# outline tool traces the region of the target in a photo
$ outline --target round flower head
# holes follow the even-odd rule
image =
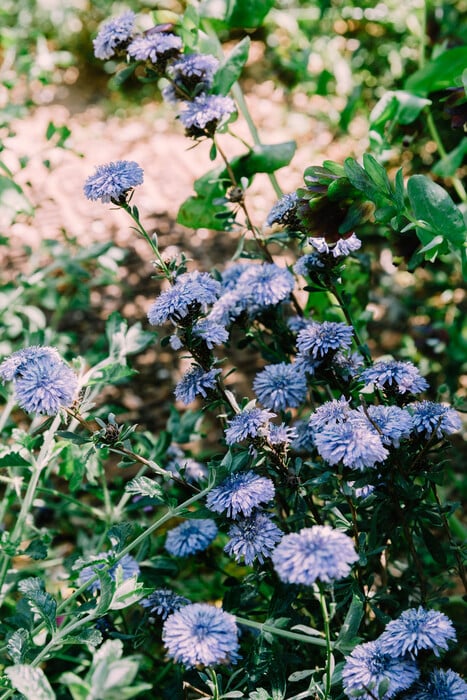
[[[255,266],[251,263],[235,263],[223,271],[222,276],[222,280],[221,284],[224,291],[233,291],[236,287],[239,280],[242,274],[248,269],[249,269]]]
[[[407,394],[418,394],[428,388],[428,383],[420,374],[417,368],[411,362],[407,362],[392,360],[380,360],[370,367],[366,369],[361,373],[360,377],[366,386],[373,384],[379,389],[392,391],[402,395]]]
[[[280,303],[289,299],[295,284],[293,275],[286,269],[280,267],[273,263],[263,263],[255,265],[251,265],[242,273],[237,282],[236,289],[237,293],[243,295],[249,312],[253,314]]]
[[[280,579],[285,582],[310,586],[317,580],[328,582],[346,577],[350,573],[351,567],[358,559],[352,539],[343,533],[326,525],[322,526],[317,525],[310,528],[305,528],[297,533],[292,533],[284,536],[276,548],[272,556],[274,567]]]
[[[401,439],[408,438],[413,428],[413,423],[412,418],[408,411],[397,406],[370,405],[367,409],[367,414],[360,408],[358,412],[369,426],[377,426],[378,432],[384,445],[392,445],[399,447]]]
[[[184,111],[180,113],[180,120],[186,129],[188,135],[195,137],[206,135],[213,135],[219,124],[229,117],[235,110],[235,104],[231,98],[223,96],[202,94],[198,96],[191,102],[186,102]]]
[[[221,284],[208,273],[202,273],[195,271],[181,274],[177,277],[174,285],[162,293],[151,306],[148,313],[148,320],[153,325],[161,325],[169,320],[176,324],[190,315],[197,316],[203,307],[214,302],[221,292]]]
[[[286,226],[298,227],[299,223],[297,216],[296,209],[298,201],[298,196],[296,192],[285,194],[274,204],[267,216],[265,223],[266,227],[271,227],[275,224]]]
[[[279,425],[273,424],[270,425],[268,433],[268,440],[269,444],[274,445],[280,445],[285,446],[290,444],[290,443],[298,438],[298,432],[295,427],[289,426],[283,423]]]
[[[294,364],[280,363],[279,364],[266,366],[261,372],[257,374],[253,384],[254,391],[263,405],[275,411],[283,410],[300,406],[306,398],[307,390],[307,385],[306,380],[303,374],[299,372]]]
[[[126,199],[127,193],[136,186],[142,184],[144,176],[143,171],[139,165],[133,161],[118,161],[105,164],[97,167],[94,174],[88,177],[84,185],[84,193],[87,199],[94,201],[99,200],[103,203],[113,202],[118,203]]]
[[[266,558],[270,557],[276,545],[280,540],[283,534],[279,528],[275,525],[267,514],[257,511],[249,517],[242,519],[238,519],[231,527],[229,531],[229,540],[224,550],[238,562],[243,558],[246,565],[251,565],[256,558],[261,565]]]
[[[249,438],[264,437],[268,434],[268,422],[275,414],[265,410],[254,407],[245,409],[228,421],[229,426],[225,432],[225,436],[227,444],[233,444]]]
[[[411,413],[415,431],[429,438],[434,432],[438,438],[454,433],[459,430],[462,424],[458,413],[452,408],[439,403],[429,401],[413,402],[408,407]]]
[[[216,378],[220,373],[220,369],[212,369],[208,371],[204,371],[200,366],[192,366],[192,368],[184,375],[175,388],[175,395],[176,399],[187,405],[194,401],[196,396],[200,395],[206,398],[209,390],[216,388]]]
[[[116,563],[106,571],[115,582],[117,575],[117,570],[121,571],[122,580],[127,580],[140,574],[140,568],[138,562],[131,555],[126,554]],[[96,569],[100,570],[104,569],[110,559],[114,556],[114,552],[108,552],[94,557],[95,563],[85,567],[80,571],[79,578],[80,585],[84,584],[96,575]],[[99,578],[87,587],[93,592],[99,590],[101,585]]]
[[[157,615],[164,620],[171,614],[182,607],[190,603],[189,599],[179,595],[170,589],[157,589],[147,597],[139,601],[143,607],[150,609],[148,613]]]
[[[380,435],[372,428],[366,426],[359,421],[346,420],[348,421],[331,425],[314,434],[314,443],[321,457],[331,465],[335,465],[341,462],[346,466],[352,469],[362,470],[374,467],[376,463],[381,462],[388,456],[388,450],[384,447]]]
[[[136,60],[145,61],[149,61],[152,65],[164,70],[167,60],[177,55],[182,48],[182,42],[181,38],[171,33],[153,31],[149,30],[145,35],[135,37],[128,47],[127,51],[129,56]]]
[[[193,328],[193,334],[198,337],[203,339],[209,349],[213,349],[216,346],[221,345],[227,341],[229,337],[229,334],[224,325],[219,324],[208,318],[205,318],[198,322]]]
[[[467,696],[467,683],[456,673],[450,669],[446,671],[439,669],[435,669],[431,673],[427,681],[420,681],[415,685],[414,690],[407,698],[407,700],[466,700]]]
[[[94,51],[94,55],[98,58],[104,60],[112,58],[119,50],[124,49],[131,37],[133,29],[135,17],[134,12],[127,11],[120,16],[112,19],[104,23],[97,36],[93,41]]]
[[[405,610],[398,619],[389,622],[379,640],[382,651],[392,656],[403,656],[408,653],[414,658],[422,649],[430,649],[438,657],[440,650],[448,650],[448,642],[456,642],[456,636],[454,628],[448,617],[443,613],[433,610],[427,610],[421,607]]]
[[[210,519],[191,519],[183,522],[179,525],[168,532],[166,538],[165,547],[168,552],[174,556],[185,557],[207,548],[215,538],[217,534],[217,527],[215,522]]]
[[[322,323],[312,323],[298,333],[297,340],[297,346],[300,352],[305,355],[309,354],[316,359],[323,359],[328,353],[350,347],[352,341],[353,331],[352,327],[342,323],[325,321]]]
[[[400,692],[408,689],[419,677],[419,671],[414,661],[391,656],[382,652],[378,640],[358,645],[346,659],[342,672],[344,691],[348,698],[358,698],[362,700],[388,700]],[[381,695],[378,690],[381,683],[388,684],[387,690]]]
[[[168,655],[177,662],[189,667],[234,663],[238,660],[238,632],[234,616],[214,606],[202,603],[195,603],[183,607],[169,616],[163,626],[162,638],[167,650]]]
[[[172,79],[173,83],[163,90],[163,97],[169,101],[174,102],[182,99],[186,99],[208,89],[212,86],[214,75],[219,65],[219,61],[214,56],[194,53],[182,56],[175,62],[169,66],[168,71]]]
[[[15,397],[20,407],[29,413],[54,415],[63,407],[69,407],[73,403],[78,385],[78,380],[75,373],[60,357],[56,349],[46,346],[35,346],[15,352],[0,365],[0,376],[5,380],[14,380]]]
[[[274,497],[275,491],[273,482],[268,477],[261,477],[251,471],[245,472],[232,474],[218,486],[209,492],[206,501],[207,507],[214,512],[224,513],[230,518],[236,518],[239,513],[248,517],[260,504],[269,502]]]
[[[297,259],[297,260],[293,267],[294,271],[297,275],[308,276],[313,273],[322,271],[324,269],[325,265],[319,254],[314,253],[310,253],[304,255]]]
[[[317,408],[310,416],[308,426],[314,431],[319,431],[325,427],[334,425],[345,422],[347,420],[352,409],[351,409],[348,401],[342,396],[341,398],[326,402]]]

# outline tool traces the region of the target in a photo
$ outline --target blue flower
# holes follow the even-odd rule
[[[335,425],[347,421],[352,410],[347,399],[342,396],[341,398],[326,402],[317,408],[310,416],[308,424],[313,431],[319,431],[326,427]]]
[[[63,407],[69,407],[73,403],[78,386],[78,380],[75,373],[61,358],[56,349],[46,346],[33,346],[16,352],[4,361],[0,366],[0,376],[5,380],[14,380],[15,397],[20,407],[30,413],[54,415]]]
[[[332,254],[334,258],[342,257],[347,256],[352,252],[356,251],[360,248],[362,244],[360,240],[353,232],[350,237],[346,238],[342,238],[338,240],[335,244],[332,249]]]
[[[112,58],[116,52],[125,47],[131,37],[133,29],[135,17],[134,13],[130,11],[125,11],[121,16],[111,19],[104,23],[97,36],[93,41],[94,51],[94,55],[98,58],[104,60]]]
[[[456,642],[456,636],[454,628],[449,618],[441,612],[433,610],[427,610],[421,607],[405,610],[398,619],[389,622],[379,639],[380,647],[383,652],[392,656],[403,656],[408,653],[414,658],[422,649],[431,649],[437,657],[441,650],[448,650],[448,642]]]
[[[144,599],[140,600],[140,604],[144,607],[149,609],[149,613],[156,614],[164,620],[171,614],[187,604],[190,604],[190,600],[177,594],[170,589],[157,589]]]
[[[420,681],[415,685],[414,690],[406,700],[466,700],[467,696],[467,683],[456,673],[450,669],[446,671],[439,669],[434,669],[426,682]]]
[[[352,327],[340,322],[331,322],[325,321],[322,323],[310,323],[298,333],[297,340],[297,346],[301,354],[306,355],[310,355],[316,359],[322,359],[329,353],[344,349],[350,347],[352,341],[353,331]]]
[[[304,375],[298,371],[296,365],[283,362],[278,364],[266,366],[261,372],[257,374],[253,382],[253,387],[256,394],[263,405],[275,411],[285,410],[287,408],[294,408],[300,406],[306,398],[307,390],[307,384]]]
[[[298,225],[296,210],[298,202],[298,196],[296,192],[284,194],[273,206],[267,216],[265,224],[267,227],[271,227],[275,224],[284,225]]]
[[[352,699],[357,697],[361,700],[373,700],[377,698],[381,700],[388,700],[401,691],[407,690],[419,677],[419,671],[414,661],[391,656],[383,653],[378,640],[358,645],[346,659],[342,672],[344,690],[347,696]],[[378,689],[382,682],[389,684],[385,693],[380,696]]]
[[[254,407],[245,409],[228,421],[229,426],[225,432],[226,443],[230,445],[248,439],[246,438],[266,437],[268,430],[268,423],[271,417],[275,417],[275,414],[263,409]]]
[[[250,263],[236,263],[225,269],[222,275],[222,287],[224,291],[232,291],[236,288],[238,281],[243,273],[248,269],[254,266]]]
[[[300,452],[310,452],[314,447],[313,434],[306,421],[300,420],[294,424],[293,428],[296,433],[296,437],[293,438],[292,445],[293,449]]]
[[[162,293],[151,306],[148,313],[148,320],[153,325],[161,325],[169,320],[176,324],[190,315],[198,315],[202,308],[216,300],[221,291],[221,285],[208,273],[193,272],[183,273],[176,278],[174,285]]]
[[[427,437],[431,437],[434,432],[438,438],[451,434],[459,430],[462,424],[458,413],[452,408],[439,403],[428,401],[422,401],[409,404],[408,408],[412,415],[413,424],[416,431],[423,434]]]
[[[198,337],[202,338],[205,342],[208,348],[211,349],[215,346],[221,345],[227,341],[229,337],[229,333],[224,326],[215,322],[209,318],[205,318],[198,322],[193,328],[193,334]]]
[[[217,527],[215,522],[210,519],[191,519],[183,522],[176,527],[170,530],[167,534],[165,545],[166,550],[174,556],[184,557],[206,549],[217,536]]]
[[[208,89],[212,86],[214,75],[219,65],[219,61],[213,55],[197,54],[195,53],[182,56],[175,62],[170,65],[168,70],[173,82],[163,90],[163,97],[167,100],[173,102],[190,97],[195,92],[197,94]]]
[[[384,446],[378,433],[373,429],[364,425],[357,421],[348,421],[329,426],[314,434],[314,441],[317,449],[322,458],[330,464],[335,465],[341,462],[346,466],[352,469],[362,470],[373,467],[379,462],[383,461],[388,455],[388,451]]]
[[[202,94],[198,96],[191,102],[186,102],[184,111],[180,113],[180,120],[191,136],[198,136],[206,132],[212,135],[219,124],[231,115],[235,110],[235,105],[232,99],[227,96]]]
[[[196,396],[200,395],[206,398],[209,390],[216,388],[216,379],[222,370],[213,368],[206,372],[201,366],[194,365],[182,378],[177,384],[174,392],[176,399],[187,405],[194,401]]]
[[[117,203],[126,198],[127,193],[136,186],[142,184],[144,176],[143,171],[139,165],[133,161],[118,161],[98,166],[94,174],[88,177],[84,185],[84,193],[87,199],[94,201],[100,199],[103,204],[111,201]]]
[[[310,253],[304,255],[297,259],[293,267],[294,271],[297,275],[308,276],[313,273],[321,271],[324,269],[325,265],[320,255],[316,253]]]
[[[407,362],[392,360],[380,360],[370,367],[366,369],[361,373],[360,377],[366,386],[373,384],[378,388],[384,390],[390,390],[402,395],[407,393],[412,394],[418,394],[428,388],[428,383],[420,374],[417,368],[411,362]]]
[[[359,560],[352,539],[345,534],[327,525],[317,525],[310,528],[305,528],[297,533],[292,533],[284,536],[276,548],[272,556],[274,567],[280,579],[285,582],[310,586],[317,580],[328,582],[346,577],[350,573],[352,564]]]
[[[214,512],[224,513],[230,518],[236,518],[239,513],[245,516],[250,516],[254,509],[263,503],[267,503],[274,497],[275,491],[274,484],[269,478],[260,476],[251,471],[236,473],[231,475],[218,486],[209,492],[206,501],[207,507]]]
[[[267,437],[268,441],[271,445],[280,445],[284,446],[288,445],[298,438],[298,430],[294,427],[288,426],[283,423],[279,425],[270,424]]]
[[[277,305],[284,301],[288,300],[294,288],[294,276],[286,269],[280,267],[273,263],[262,263],[250,266],[239,276],[236,287],[236,291],[244,297],[246,305],[250,313],[255,314],[271,306]]]
[[[221,664],[235,663],[238,658],[238,631],[234,616],[214,606],[202,603],[195,603],[183,607],[168,617],[163,626],[162,638],[169,656],[177,662],[189,667],[201,665],[210,666]]]
[[[238,562],[243,558],[246,565],[251,565],[256,558],[261,565],[267,557],[269,558],[275,546],[280,540],[283,534],[279,528],[273,523],[270,516],[262,512],[256,511],[250,517],[242,519],[238,519],[231,527],[228,534],[230,538],[224,550]]]
[[[246,309],[246,300],[235,290],[231,290],[223,293],[221,297],[215,301],[210,312],[206,318],[210,322],[226,327],[239,316]]]
[[[119,561],[106,570],[109,575],[115,582],[117,574],[117,570],[121,570],[122,580],[126,580],[139,575],[140,569],[138,562],[130,554],[125,554]],[[115,556],[115,552],[111,551],[93,557],[94,563],[85,567],[80,571],[79,578],[80,585],[84,584],[96,575],[96,569],[101,570],[105,568],[110,560]],[[98,579],[88,586],[89,590],[94,592],[100,589],[100,580]]]
[[[137,60],[144,61],[150,61],[155,67],[158,63],[161,68],[165,68],[165,64],[168,59],[178,54],[182,47],[182,42],[181,38],[171,33],[159,32],[149,32],[144,35],[136,37],[129,45],[127,51],[129,56]]]
[[[367,414],[360,407],[358,412],[371,428],[373,423],[377,428],[383,444],[388,445],[392,444],[396,447],[399,447],[401,439],[408,438],[414,427],[412,418],[410,414],[407,410],[394,406],[372,405],[367,407]]]

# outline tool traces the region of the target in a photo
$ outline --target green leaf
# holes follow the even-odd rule
[[[66,672],[61,675],[59,681],[64,685],[66,685],[69,691],[72,696],[73,700],[88,700],[91,692],[91,688],[89,684],[83,680],[73,672]]]
[[[129,522],[121,522],[112,526],[108,531],[107,536],[110,541],[112,545],[112,550],[118,553],[124,548],[125,542],[134,530],[134,525]]]
[[[20,628],[8,636],[7,647],[7,653],[15,663],[21,663],[24,659],[24,657],[31,645],[30,633],[25,628]]]
[[[231,87],[238,79],[247,60],[251,43],[250,39],[247,35],[239,43],[235,45],[229,56],[225,59],[218,69],[214,77],[212,92],[222,95],[227,95]]]
[[[177,217],[177,222],[190,228],[206,228],[223,231],[230,229],[230,222],[217,218],[220,213],[230,213],[230,209],[223,203],[219,203],[224,197],[230,182],[223,174],[225,172],[224,168],[220,167],[210,171],[195,181],[194,186],[196,196],[189,197],[180,207]]]
[[[144,476],[140,476],[133,479],[125,485],[125,490],[126,492],[158,499],[163,500],[164,496],[163,490],[159,484],[150,478]]]
[[[97,629],[88,628],[79,630],[76,633],[65,636],[61,640],[63,644],[82,644],[86,646],[98,647],[102,643],[103,639],[102,633]]]
[[[25,459],[17,452],[11,452],[7,454],[0,457],[0,467],[22,467],[31,466],[31,462]]]
[[[342,626],[340,630],[339,635],[335,643],[335,647],[344,653],[349,653],[355,645],[355,639],[358,633],[359,627],[364,615],[364,607],[362,601],[358,596],[354,595]]]
[[[42,539],[38,538],[33,538],[30,542],[27,547],[22,553],[25,555],[30,557],[35,560],[42,560],[47,558],[48,549],[46,543]]]
[[[274,5],[274,0],[234,0],[228,5],[229,9],[226,20],[229,27],[242,28],[255,28],[260,26],[268,13]]]
[[[449,153],[436,163],[432,170],[433,174],[446,178],[454,176],[458,168],[462,165],[465,155],[467,155],[467,139],[463,138],[456,148],[455,148]]]
[[[265,145],[264,144],[256,146],[245,155],[232,159],[231,166],[238,181],[242,177],[250,178],[257,173],[272,173],[281,168],[289,164],[293,157],[296,149],[296,144],[293,140],[277,144]]]
[[[56,696],[51,687],[49,682],[42,669],[23,664],[19,664],[5,668],[5,673],[12,685],[18,692],[22,693],[27,700],[55,700]]]
[[[128,328],[128,322],[117,312],[113,312],[109,317],[106,324],[106,335],[109,343],[111,356],[122,364],[124,364],[128,355],[132,355],[140,352],[153,342],[155,337],[153,333],[142,330],[141,323],[137,322],[132,327]]]
[[[357,161],[352,158],[347,158],[344,163],[345,174],[353,186],[358,190],[364,193],[372,201],[378,196],[378,189],[366,171]]]
[[[460,85],[460,80],[467,63],[467,46],[458,46],[446,50],[435,58],[426,63],[424,67],[412,74],[406,81],[404,86],[406,90],[410,91],[418,95],[424,96],[433,92]]]
[[[422,110],[427,106],[431,104],[431,100],[419,96],[407,91],[400,90],[386,92],[374,107],[370,115],[370,129],[375,130],[383,135],[390,122],[397,122],[398,124],[405,125],[412,123],[419,115]]]
[[[393,189],[385,168],[370,154],[364,154],[363,161],[364,168],[372,180],[379,189],[381,193],[386,193],[391,200],[393,196]]]

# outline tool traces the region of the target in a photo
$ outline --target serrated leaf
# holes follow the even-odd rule
[[[78,630],[76,634],[67,635],[60,640],[65,644],[82,644],[88,646],[94,647],[98,647],[102,643],[103,639],[102,633],[98,629],[92,628]]]
[[[153,480],[144,476],[140,476],[133,479],[125,485],[125,490],[126,492],[158,499],[163,500],[164,494],[161,486]]]
[[[42,669],[23,664],[18,664],[5,669],[5,674],[9,679],[12,685],[18,692],[22,693],[27,700],[55,700],[56,696],[51,687],[49,682]]]
[[[8,637],[7,646],[7,652],[15,664],[20,664],[24,659],[25,654],[30,647],[31,642],[28,630],[21,628],[14,632]]]
[[[227,58],[223,62],[218,69],[214,77],[212,89],[213,94],[227,95],[231,87],[238,79],[247,60],[251,43],[250,39],[247,35],[237,44],[236,44]]]
[[[357,161],[352,158],[347,158],[344,163],[345,174],[353,186],[358,190],[362,192],[372,201],[373,201],[378,197],[379,189],[365,170]]]
[[[34,538],[36,539],[31,540],[26,549],[22,553],[25,555],[30,557],[35,560],[42,560],[47,558],[48,548],[44,541],[39,538]]]

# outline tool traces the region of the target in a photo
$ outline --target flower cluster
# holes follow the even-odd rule
[[[143,171],[137,163],[133,161],[117,161],[98,166],[93,175],[89,176],[84,185],[84,193],[87,198],[92,201],[99,200],[103,203],[112,202],[118,204],[126,201],[129,192],[135,187],[142,184],[144,176]]]
[[[202,273],[196,271],[180,274],[176,279],[174,284],[157,298],[148,311],[148,320],[153,325],[161,325],[170,320],[175,325],[189,318],[196,318],[206,306],[215,302],[221,291],[221,284],[208,273]]]
[[[168,552],[174,556],[181,557],[185,557],[206,549],[216,537],[218,531],[216,523],[210,519],[191,519],[183,522],[168,532],[165,543],[165,547]]]
[[[257,476],[253,471],[239,473],[234,473],[217,487],[210,491],[206,500],[207,507],[215,513],[224,513],[230,518],[236,518],[240,512],[244,516],[250,516],[256,507],[273,499],[275,491],[273,482],[269,478]]]
[[[175,593],[170,589],[158,589],[139,602],[143,607],[148,608],[149,613],[157,615],[163,620],[167,619],[168,616],[191,602],[186,598]]]

